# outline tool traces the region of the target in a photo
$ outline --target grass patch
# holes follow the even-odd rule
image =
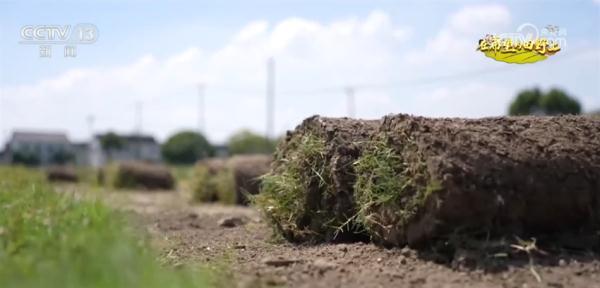
[[[216,202],[218,199],[215,186],[213,182],[208,167],[199,166],[195,168],[194,175],[191,186],[192,188],[192,200],[196,202]]]
[[[162,266],[157,262],[157,255],[150,248],[148,239],[137,237],[122,215],[111,210],[98,201],[76,200],[72,196],[57,194],[46,182],[42,174],[19,168],[0,168],[0,282],[3,287],[143,287],[207,287],[214,286],[216,279],[208,269],[188,266],[177,268]]]
[[[429,176],[424,158],[414,141],[408,137],[404,139],[402,147],[395,148],[390,145],[385,134],[381,134],[373,140],[354,164],[357,177],[355,185],[355,198],[358,206],[357,221],[363,224],[370,234],[384,239],[391,229],[401,229],[414,217],[418,214],[431,194],[441,189],[440,183]]]
[[[98,176],[99,170],[99,169],[91,167],[84,167],[78,166],[80,167],[75,167],[76,173],[79,179],[79,182],[94,187],[98,187],[102,185],[104,183],[100,183],[100,180]]]
[[[226,169],[214,175],[211,180],[214,184],[218,198],[220,203],[231,205],[235,204],[237,200],[236,191],[236,185],[234,177],[233,172],[228,166]]]
[[[197,166],[195,169],[194,176],[192,182],[192,197],[193,201],[202,202],[218,202],[231,205],[236,203],[235,179],[234,178],[233,173],[228,166],[223,169],[214,173],[211,173],[209,168],[205,166]]]
[[[258,195],[251,197],[252,202],[263,212],[284,238],[293,241],[323,240],[329,237],[341,223],[336,223],[334,213],[323,207],[322,196],[332,187],[330,172],[325,153],[325,141],[317,136],[308,133],[298,137],[293,138],[278,150],[275,155],[275,169],[261,178],[261,191]]]

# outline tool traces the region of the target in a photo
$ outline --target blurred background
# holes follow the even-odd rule
[[[276,139],[311,115],[378,118],[391,113],[407,113],[425,116],[475,117],[529,114],[593,114],[600,110],[600,0],[552,1],[323,1],[260,0],[248,1],[0,1],[0,142],[4,145],[1,160],[35,165],[68,162],[97,166],[112,159],[162,161],[187,164],[208,156],[272,151]],[[550,25],[558,27],[565,41],[559,53],[542,62],[520,65],[497,62],[476,51],[478,40],[489,34],[513,33],[528,23],[541,29]],[[77,36],[79,24],[85,24],[93,40],[86,43],[58,41],[63,35]],[[38,29],[43,41],[25,41],[23,33],[35,33],[29,28],[42,26],[59,30]],[[181,147],[193,147],[181,153]]]

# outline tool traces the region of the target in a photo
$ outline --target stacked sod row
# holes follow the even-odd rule
[[[97,183],[110,187],[121,189],[140,189],[148,191],[155,190],[160,190],[165,191],[175,189],[175,179],[168,167],[160,164],[141,162],[122,162],[108,165],[98,171],[97,178]]]
[[[77,167],[68,165],[62,166],[52,166],[45,168],[46,177],[49,182],[82,182],[95,185],[100,185],[118,189],[164,190],[172,190],[175,186],[175,180],[168,167],[157,163],[137,162],[122,162],[120,163],[111,163],[99,169],[95,169],[91,167]]]
[[[515,235],[594,231],[600,228],[600,119],[573,116],[466,119],[437,119],[396,115],[386,117],[381,121],[370,121],[313,117],[306,120],[287,136],[276,152],[273,168],[263,180],[263,188],[255,203],[268,217],[277,231],[290,241],[332,241],[347,236],[367,235],[375,242],[388,245],[420,245],[432,240],[458,234]]]

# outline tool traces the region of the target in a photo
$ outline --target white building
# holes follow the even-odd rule
[[[94,167],[100,167],[111,161],[115,161],[119,162],[126,161],[138,161],[161,162],[161,151],[160,146],[152,136],[135,134],[133,135],[118,135],[122,143],[121,147],[114,149],[104,149],[107,147],[102,147],[102,138],[109,134],[99,134],[93,138],[89,145],[89,163]]]
[[[74,163],[79,166],[90,166],[91,164],[91,158],[90,151],[89,147],[90,147],[89,143],[85,142],[80,142],[78,143],[73,143],[72,145],[72,149],[74,157]]]
[[[73,157],[72,151],[72,147],[65,133],[32,132],[26,131],[15,131],[6,145],[4,153],[4,158],[7,163],[19,163],[31,165],[42,165],[59,164],[67,162]]]

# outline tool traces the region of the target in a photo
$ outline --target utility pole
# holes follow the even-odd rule
[[[141,101],[137,101],[135,104],[135,124],[136,122],[135,132],[138,134],[142,134],[142,122],[143,124],[142,115],[143,104]]]
[[[274,112],[275,90],[275,61],[273,57],[270,57],[267,62],[267,80],[266,111],[266,138],[270,139],[274,137]]]
[[[355,91],[354,88],[349,86],[350,87],[346,87],[345,91],[346,95],[347,107],[347,116],[350,117],[355,117],[355,112],[356,114],[355,107],[355,94],[354,96]]]
[[[199,82],[198,87],[198,131],[202,134],[206,133],[205,132],[205,84]]]
[[[93,125],[94,127],[95,118],[93,114],[89,114],[86,118],[86,120],[88,127],[90,135],[90,139],[93,139],[94,137],[94,132]]]

